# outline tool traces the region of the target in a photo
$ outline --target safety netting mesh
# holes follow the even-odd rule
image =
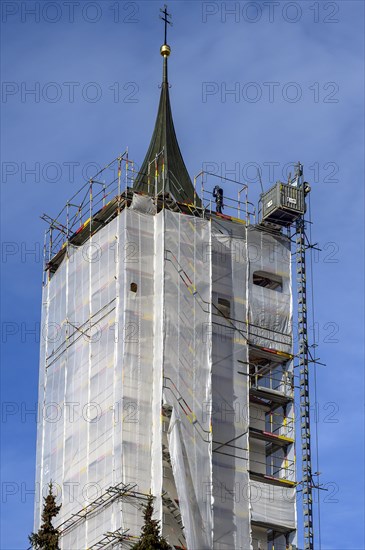
[[[164,402],[172,407],[172,413],[169,437],[169,449],[188,547],[194,549],[212,547],[212,533],[213,529],[211,499],[211,480],[212,476],[210,420],[211,382],[210,305],[211,286],[210,263],[207,254],[210,237],[210,224],[207,220],[177,215],[165,209],[163,214],[164,232],[164,340]]]
[[[249,227],[247,234],[249,265],[249,304],[250,342],[262,346],[271,348],[291,354],[292,344],[292,302],[291,279],[291,258],[290,241],[284,236],[276,234],[274,235],[264,231]]]
[[[106,532],[113,532],[122,527],[135,536],[139,535],[142,521],[140,501],[131,494],[147,495],[151,489],[152,398],[153,366],[154,278],[151,269],[154,259],[154,218],[146,214],[127,210],[79,248],[69,247],[67,256],[45,288],[44,318],[47,329],[41,358],[40,399],[43,403],[38,442],[38,484],[46,494],[48,482],[52,480],[61,496],[62,506],[57,522],[62,533],[61,544],[63,548],[86,548],[100,540]],[[122,503],[109,498],[108,489],[120,484],[131,489]],[[100,500],[93,511],[82,521],[75,519],[74,527],[68,520],[74,514],[83,513],[94,500]],[[36,510],[36,527],[40,520],[40,508],[39,503]]]
[[[237,229],[234,236],[217,224],[213,228],[211,255],[213,278],[212,284],[213,326],[212,416],[213,442],[214,548],[225,549],[235,548],[240,549],[250,548],[248,452],[248,406],[249,384],[248,375],[247,308],[247,254],[246,231],[243,226]]]
[[[164,476],[162,455],[168,451],[186,545],[189,550],[252,548],[251,521],[262,524],[276,523],[286,529],[295,529],[294,489],[282,498],[278,488],[270,489],[265,482],[249,482],[249,344],[291,352],[291,306],[290,253],[287,239],[239,224],[217,222],[164,210],[157,214],[152,201],[140,197],[80,247],[68,246],[64,260],[44,287],[42,321],[44,327],[41,348],[39,390],[40,413],[37,441],[37,484],[47,494],[47,485],[52,479],[62,506],[57,522],[62,534],[60,541],[62,549],[85,549],[101,543],[106,533],[126,531],[133,542],[138,536],[143,522],[141,505],[150,491],[155,495],[155,516],[165,522],[163,497],[170,482]],[[162,409],[169,418],[166,450],[162,444]],[[35,529],[39,528],[42,503],[36,498]],[[125,493],[118,496],[112,491],[117,487]]]
[[[284,487],[258,481],[251,481],[250,487],[251,499],[251,520],[263,524],[270,524],[290,530],[295,530],[296,526],[296,510],[295,506],[296,494],[296,489],[292,487]]]

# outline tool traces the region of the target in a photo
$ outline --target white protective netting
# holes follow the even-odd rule
[[[257,345],[291,353],[292,343],[292,302],[291,279],[291,260],[290,241],[284,236],[271,234],[254,228],[248,228],[247,235],[249,266],[249,306],[250,342]],[[276,289],[261,286],[254,284],[253,279],[255,273],[269,280],[272,275],[279,283]]]
[[[247,252],[245,227],[237,225],[235,235],[223,230],[221,226],[213,226],[212,233],[211,259],[212,263],[213,345],[212,398],[214,522],[214,548],[224,550],[235,548],[245,550],[250,549],[249,493],[248,458],[248,373],[247,316]]]
[[[136,489],[139,493],[148,494],[151,489],[152,401],[154,354],[153,332],[154,312],[154,274],[153,270],[154,256],[154,220],[152,216],[128,209],[119,216],[125,221],[125,240],[120,245],[121,263],[124,267],[124,278],[122,282],[124,289],[124,317],[121,307],[119,314],[121,325],[118,330],[120,346],[123,350],[117,363],[122,376],[122,413],[123,417],[122,428],[121,461],[122,481],[127,484],[136,484]],[[132,535],[139,535],[142,521],[141,512],[136,502],[130,506],[122,501],[123,522],[122,526],[129,529]]]
[[[49,302],[48,294],[49,290],[49,285],[45,285],[42,290],[42,304],[41,327],[40,354],[40,364],[38,386],[38,407],[37,430],[37,442],[35,491],[34,514],[35,520],[40,517],[42,504],[42,492],[41,487],[43,472],[43,454],[44,432],[44,410],[45,388],[45,367],[44,369],[47,351],[46,341],[47,342]]]
[[[109,323],[115,324],[115,263],[111,263],[107,250],[114,240],[115,222],[79,249],[69,247],[67,256],[46,287],[48,295],[44,308],[48,313],[45,334],[45,356],[41,361],[41,372],[45,373],[44,402],[42,413],[41,435],[38,440],[38,456],[42,457],[42,466],[39,470],[39,483],[44,494],[47,490],[47,484],[51,479],[62,498],[62,506],[57,523],[62,524],[71,514],[75,513],[102,493],[105,487],[112,485],[114,476],[113,453],[108,444],[114,430],[113,411],[113,394],[109,392],[113,384],[114,335],[109,329]],[[99,533],[93,519],[65,533],[61,540],[64,548],[82,548]],[[112,527],[113,515],[109,509],[109,522],[106,516],[105,523]],[[36,515],[36,527],[40,521],[38,508]],[[100,462],[101,451],[104,456]]]
[[[248,550],[251,546],[250,522],[275,523],[289,529],[295,529],[295,504],[291,498],[282,499],[276,509],[272,502],[278,499],[278,489],[268,489],[265,483],[259,484],[261,499],[249,502],[253,491],[247,470],[249,453],[248,430],[249,406],[248,343],[291,353],[291,321],[290,252],[287,240],[237,223],[218,223],[165,210],[157,214],[150,199],[137,197],[133,204],[80,247],[69,246],[64,260],[43,291],[43,334],[39,386],[40,418],[37,440],[37,481],[45,494],[50,480],[54,481],[63,504],[56,525],[68,526],[61,538],[61,549],[83,550],[101,541],[105,533],[125,528],[134,537],[139,535],[142,522],[141,499],[130,495],[95,509],[94,513],[72,525],[66,521],[97,498],[103,499],[109,487],[124,484],[142,496],[150,492],[156,495],[155,512],[157,518],[164,520],[161,496],[168,484],[163,475],[161,406],[167,407],[171,414],[167,443],[188,550]],[[283,283],[280,291],[253,284],[253,273],[278,276]],[[39,527],[41,506],[36,502],[35,529]]]
[[[51,479],[62,492],[62,508],[56,523],[62,526],[66,520],[96,499],[104,497],[108,488],[122,482],[145,495],[151,488],[152,395],[153,367],[153,335],[154,281],[152,268],[154,256],[154,222],[151,216],[126,210],[123,214],[109,224],[79,248],[69,248],[67,256],[45,289],[44,316],[48,329],[45,345],[45,358],[41,356],[41,378],[46,371],[44,401],[38,440],[39,484],[44,489]],[[141,524],[141,512],[137,500],[131,497],[121,503],[115,501],[72,527],[68,525],[61,539],[62,548],[84,549],[99,541],[105,533],[121,528],[128,528],[131,535],[138,536]],[[40,519],[40,510],[38,505],[35,522],[37,529]],[[137,284],[137,292],[131,291],[131,283]],[[44,400],[40,391],[40,402]]]
[[[295,507],[296,489],[291,487],[284,487],[257,481],[250,481],[251,501],[251,520],[260,523],[279,526],[283,528],[296,530],[296,511]]]
[[[163,213],[165,259],[164,274],[164,402],[173,408],[169,438],[169,448],[174,476],[178,495],[181,502],[181,512],[188,548],[192,550],[201,550],[211,548],[213,527],[211,503],[211,447],[210,426],[211,378],[210,300],[211,288],[210,261],[206,257],[207,245],[210,241],[210,224],[207,220],[174,214],[166,209]]]

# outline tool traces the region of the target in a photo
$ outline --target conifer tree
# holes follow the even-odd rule
[[[160,533],[160,529],[159,520],[152,520],[153,510],[153,496],[149,495],[147,503],[144,507],[144,518],[145,522],[143,527],[142,527],[140,540],[132,548],[132,550],[172,550],[165,538]]]
[[[56,499],[53,490],[52,481],[49,484],[49,492],[47,496],[43,498],[44,502],[42,516],[42,523],[37,533],[33,533],[29,536],[29,540],[32,546],[35,550],[59,550],[59,532],[52,524],[52,519],[58,515],[62,505],[56,505]]]

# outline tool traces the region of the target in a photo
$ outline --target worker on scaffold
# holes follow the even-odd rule
[[[224,207],[223,200],[223,189],[218,185],[216,185],[213,190],[213,197],[215,198],[216,206],[216,212],[221,214]]]

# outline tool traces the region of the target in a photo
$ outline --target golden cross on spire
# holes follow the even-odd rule
[[[163,10],[161,7],[160,11],[163,15],[164,16],[160,15],[160,17],[164,22],[164,43],[166,46],[167,42],[167,26],[168,24],[172,26],[172,22],[168,19],[172,17],[170,16],[172,15],[167,12],[167,6],[165,3],[164,8]]]

